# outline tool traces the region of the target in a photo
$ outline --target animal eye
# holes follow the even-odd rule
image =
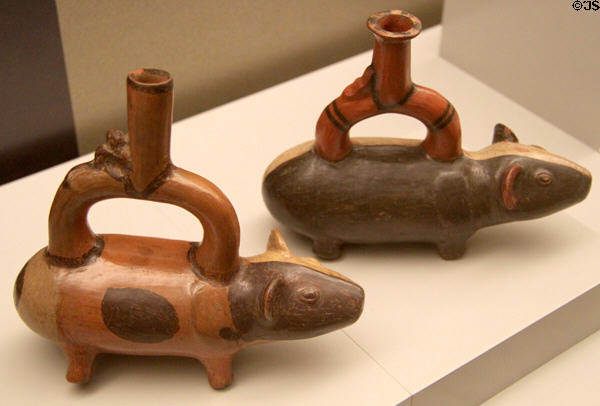
[[[306,303],[311,304],[316,302],[319,298],[319,291],[315,288],[302,288],[299,292],[299,296],[300,300]]]
[[[540,185],[545,186],[550,185],[552,182],[552,176],[550,173],[546,172],[541,172],[536,175],[536,180]]]

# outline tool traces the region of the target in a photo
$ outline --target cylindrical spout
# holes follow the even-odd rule
[[[127,81],[128,136],[116,130],[107,132],[107,143],[98,148],[93,161],[79,165],[70,170],[56,193],[49,216],[49,241],[47,253],[51,263],[71,267],[80,266],[102,254],[103,238],[95,235],[87,222],[88,209],[96,202],[107,199],[120,197],[141,199],[177,205],[187,210],[199,219],[204,229],[203,243],[191,247],[189,256],[195,270],[202,276],[222,282],[228,281],[239,269],[239,225],[236,213],[228,199],[214,184],[199,176],[172,165],[170,159],[170,131],[173,101],[173,80],[168,72],[156,69],[142,69],[129,73]]]
[[[376,81],[374,85],[374,98],[379,108],[397,105],[408,95],[412,88],[410,50],[410,40],[419,34],[421,30],[421,23],[419,19],[410,13],[398,10],[390,10],[371,15],[367,22],[368,29],[372,31],[375,37],[372,64],[375,73]]]
[[[410,40],[420,33],[421,21],[411,14],[400,10],[390,10],[371,15],[367,22],[367,26],[375,36],[375,43],[372,61],[361,76],[343,90],[345,91],[323,110],[316,125],[315,152],[328,161],[339,161],[349,154],[353,147],[348,132],[353,125],[369,117],[385,113],[395,113],[409,115],[421,121],[427,127],[427,135],[422,145],[429,157],[446,161],[454,160],[462,155],[460,122],[454,107],[441,95],[433,90],[413,83],[410,72]]]
[[[131,157],[132,170],[130,177],[133,188],[140,193],[159,175],[170,165],[170,139],[173,104],[173,79],[168,72],[157,69],[143,68],[129,73],[127,80],[127,105],[129,144]]]

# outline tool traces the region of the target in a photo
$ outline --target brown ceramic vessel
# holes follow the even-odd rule
[[[215,388],[224,388],[232,382],[231,362],[234,355],[248,345],[272,340],[304,338],[326,333],[354,322],[361,314],[364,297],[363,290],[350,280],[324,267],[312,258],[298,258],[290,252],[278,231],[272,231],[265,253],[249,258],[239,258],[239,223],[231,203],[217,187],[206,179],[172,165],[169,154],[174,82],[168,72],[155,69],[140,69],[129,74],[127,80],[128,134],[113,130],[107,133],[107,143],[98,148],[92,161],[72,168],[57,191],[49,216],[49,244],[30,259],[18,275],[14,291],[15,304],[21,317],[32,330],[57,343],[63,350],[68,360],[67,381],[84,382],[90,378],[94,358],[100,353],[147,355],[175,355],[197,358],[205,366],[210,384]],[[98,201],[116,197],[141,199],[177,205],[192,213],[204,227],[202,243],[123,235],[97,235],[88,227],[87,218],[88,209]]]
[[[549,214],[583,200],[589,191],[592,176],[586,169],[539,147],[520,144],[510,129],[500,124],[496,126],[492,145],[478,152],[462,151],[460,122],[455,108],[438,92],[412,83],[410,72],[410,40],[420,33],[421,23],[415,16],[403,11],[392,10],[371,15],[366,24],[375,36],[372,64],[324,110],[317,121],[315,141],[299,145],[283,153],[267,168],[263,181],[263,197],[268,208],[278,221],[313,239],[313,251],[321,258],[332,259],[340,256],[342,244],[348,243],[429,242],[436,245],[441,256],[447,259],[459,258],[464,252],[466,240],[479,228],[505,222],[535,218]],[[349,140],[349,130],[356,122],[381,113],[405,114],[420,120],[428,130],[424,141],[387,138],[366,138]]]

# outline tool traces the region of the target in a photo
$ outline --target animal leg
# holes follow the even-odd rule
[[[233,379],[232,366],[232,355],[226,355],[219,358],[210,358],[200,359],[206,370],[210,385],[215,389],[223,389],[230,385]]]
[[[76,383],[85,383],[90,379],[93,363],[98,351],[91,348],[72,344],[65,344],[62,348],[68,360],[68,368],[66,378],[69,382]]]
[[[445,241],[437,243],[437,246],[439,254],[443,259],[450,260],[457,259],[463,256],[466,250],[466,239],[457,239]]]
[[[312,248],[313,252],[320,258],[330,260],[336,259],[341,256],[341,252],[342,242],[338,240],[323,238],[325,239],[313,239],[313,243]]]

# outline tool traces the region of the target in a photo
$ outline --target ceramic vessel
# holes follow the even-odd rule
[[[585,168],[538,147],[520,144],[512,131],[500,123],[496,126],[492,145],[477,152],[462,151],[459,115],[450,102],[433,90],[414,84],[410,72],[410,42],[421,30],[420,20],[409,13],[394,10],[373,14],[366,23],[375,36],[372,64],[330,104],[324,109],[317,122],[315,141],[299,145],[281,154],[266,170],[263,181],[263,198],[272,215],[282,223],[313,240],[313,250],[320,258],[333,259],[339,257],[343,243],[429,242],[436,245],[442,258],[456,259],[464,253],[466,240],[480,228],[510,221],[530,219],[550,214],[583,200],[590,189],[591,175]],[[421,121],[428,130],[424,141],[388,138],[366,138],[349,140],[349,129],[363,119],[382,113],[396,113],[408,115]]]
[[[129,74],[127,80],[128,134],[113,130],[107,133],[107,143],[98,148],[92,161],[71,168],[57,191],[49,216],[49,244],[30,259],[18,275],[14,291],[15,304],[21,317],[32,330],[57,343],[63,350],[68,360],[67,381],[84,382],[89,379],[95,356],[100,353],[147,355],[173,355],[197,358],[205,366],[210,384],[215,388],[225,388],[232,380],[231,361],[239,350],[251,344],[271,340],[306,338],[325,333],[354,322],[362,312],[364,291],[350,280],[324,267],[312,258],[298,258],[290,252],[278,231],[272,231],[265,253],[249,258],[239,258],[239,225],[235,211],[226,196],[208,180],[173,165],[170,159],[170,129],[172,117],[173,82],[168,72],[155,69],[142,69]],[[141,199],[177,205],[193,214],[203,226],[204,235],[202,243],[123,235],[95,235],[86,221],[89,208],[98,201],[117,197]]]

